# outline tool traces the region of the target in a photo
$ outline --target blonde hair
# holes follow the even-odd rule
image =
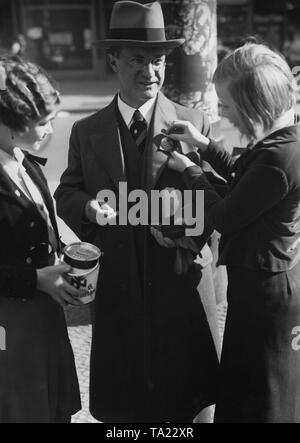
[[[270,130],[273,126],[275,121],[285,112],[290,110],[296,105],[297,87],[296,81],[287,63],[281,55],[273,51],[266,46],[261,44],[248,43],[237,49],[223,60],[218,67],[214,75],[214,83],[228,82],[229,87],[228,91],[238,111],[244,130],[244,135],[251,140],[255,139],[256,132],[255,129],[256,125],[262,125],[265,131]]]

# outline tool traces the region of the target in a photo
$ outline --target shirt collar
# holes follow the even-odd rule
[[[120,94],[118,94],[118,107],[121,114],[127,126],[129,127],[132,121],[134,112],[135,112],[137,108],[134,108],[128,105],[121,99]],[[149,127],[149,125],[150,125],[157,97],[153,97],[155,98],[149,100],[143,105],[139,108],[138,108],[141,113],[145,119]]]
[[[8,154],[7,152],[0,148],[0,163],[3,165],[8,165],[17,163],[22,164],[22,163],[24,159],[24,155],[20,148],[14,148],[13,153],[13,155]]]

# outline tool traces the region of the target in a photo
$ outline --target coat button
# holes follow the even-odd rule
[[[29,256],[26,260],[27,265],[28,264],[32,264],[32,260]]]

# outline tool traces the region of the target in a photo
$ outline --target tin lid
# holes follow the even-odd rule
[[[68,264],[74,268],[83,269],[83,270],[88,269],[94,268],[98,263],[99,259],[102,254],[99,248],[89,243],[81,242],[73,243],[65,247],[63,251],[64,255],[64,261]]]

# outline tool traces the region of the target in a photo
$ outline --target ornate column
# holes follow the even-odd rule
[[[173,52],[168,58],[168,63],[167,74],[165,84],[165,92],[168,97],[175,101],[187,106],[204,110],[210,116],[212,123],[218,120],[218,114],[217,101],[212,83],[212,77],[217,65],[217,31],[216,0],[159,0],[163,8],[167,26],[167,33],[169,38],[185,38],[186,42],[181,48]]]
[[[167,38],[184,38],[186,41],[184,45],[169,55],[167,62],[167,71],[164,92],[170,99],[185,106],[203,110],[210,118],[215,138],[220,139],[218,108],[218,102],[212,81],[213,75],[217,66],[217,0],[159,0],[163,8],[167,29]],[[227,284],[225,267],[219,268],[215,267],[218,245],[218,236],[213,234],[211,246],[214,258],[212,269],[206,268],[198,288],[208,319],[218,352],[220,355],[220,338],[218,328],[216,303],[224,300]],[[215,295],[215,299],[211,296],[213,291]]]

